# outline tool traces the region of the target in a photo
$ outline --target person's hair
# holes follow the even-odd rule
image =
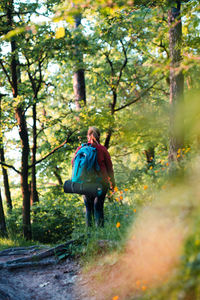
[[[93,127],[89,127],[87,135],[93,140],[93,142],[101,143],[100,142],[100,132],[98,128],[91,126]]]

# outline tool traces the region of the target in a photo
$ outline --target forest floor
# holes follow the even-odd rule
[[[32,259],[32,262],[20,262],[20,260],[31,256],[32,257],[46,251],[45,249],[23,248],[17,248],[4,250],[0,252],[0,299],[3,300],[75,300],[92,300],[88,298],[84,290],[84,282],[81,277],[81,268],[78,262],[70,258],[58,262],[55,255],[40,260]]]

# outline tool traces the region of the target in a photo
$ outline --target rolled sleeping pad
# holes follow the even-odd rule
[[[93,196],[93,197],[100,196],[102,193],[102,185],[99,183],[81,183],[73,182],[70,180],[66,180],[64,184],[64,192],[67,193],[72,193],[84,195]]]

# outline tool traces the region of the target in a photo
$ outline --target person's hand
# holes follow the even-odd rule
[[[111,184],[110,189],[114,195],[115,192],[115,186],[112,184]]]

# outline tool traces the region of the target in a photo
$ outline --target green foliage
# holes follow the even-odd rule
[[[80,201],[79,197],[63,194],[63,191],[58,188],[54,187],[52,188],[48,188],[48,191],[45,191],[44,196],[40,198],[40,203],[32,205],[32,227],[33,239],[42,243],[57,243],[60,241],[65,241],[70,239],[73,231],[75,227],[82,227],[84,223],[84,216],[83,201]],[[15,207],[12,212],[8,213],[6,219],[8,231],[11,238],[21,238],[22,234],[22,218],[21,209]]]
[[[32,211],[33,221],[32,232],[33,230],[33,237],[34,239],[44,243],[57,243],[63,240],[69,240],[75,227],[79,227],[83,226],[84,222],[83,203],[77,196],[63,195],[63,191],[57,191],[52,187],[49,192],[45,194],[45,198],[43,201],[41,198],[41,203],[35,204]]]
[[[1,238],[0,241],[0,251],[10,248],[21,247],[27,247],[33,245],[35,245],[35,240],[34,242],[32,241],[28,241],[22,238],[17,237],[15,236],[14,238],[14,236],[10,238]]]
[[[121,249],[125,241],[130,227],[134,221],[136,214],[134,211],[134,205],[130,205],[125,202],[121,201],[117,201],[113,199],[112,201],[107,199],[105,203],[105,208],[104,212],[105,216],[105,223],[104,228],[97,228],[94,226],[90,228],[86,228],[85,226],[78,227],[78,225],[74,230],[72,236],[75,239],[79,239],[80,237],[84,237],[83,243],[78,246],[72,246],[71,250],[73,254],[81,256],[86,263],[96,258],[96,256],[102,255],[103,253],[111,251],[118,249],[119,250]],[[101,241],[103,241],[103,245],[101,248]],[[119,224],[119,227],[116,225]]]
[[[183,39],[181,68],[185,76],[185,108],[179,107],[180,116],[186,115],[184,126],[186,141],[185,148],[178,150],[176,163],[168,164],[169,114],[169,46],[167,14],[169,1],[73,1],[76,7],[69,7],[69,1],[56,8],[60,1],[55,0],[32,3],[14,1],[13,11],[14,19],[12,29],[7,24],[6,9],[7,1],[3,0],[0,5],[0,63],[0,88],[3,95],[1,103],[1,134],[6,154],[6,162],[15,165],[19,168],[21,148],[15,116],[15,108],[21,106],[27,121],[30,149],[33,144],[33,104],[36,104],[37,118],[37,160],[46,156],[70,136],[67,144],[35,166],[40,203],[32,205],[31,212],[33,239],[42,243],[59,243],[73,238],[79,241],[66,249],[66,253],[57,254],[61,260],[69,254],[83,257],[87,262],[106,252],[116,250],[123,251],[130,229],[143,207],[152,205],[160,195],[168,205],[176,206],[178,201],[187,206],[193,202],[194,194],[187,185],[186,177],[190,175],[190,161],[199,148],[199,72],[199,0],[182,1]],[[114,194],[108,196],[105,203],[105,227],[86,229],[83,199],[77,196],[64,194],[60,186],[56,186],[58,179],[65,180],[71,177],[71,160],[77,146],[86,141],[87,128],[92,125],[101,128],[101,141],[103,145],[109,129],[112,133],[109,151],[113,160],[117,188]],[[200,253],[198,208],[196,214],[189,215],[189,224],[192,228],[186,241],[181,264],[174,280],[158,289],[147,292],[146,299],[169,299],[169,294],[176,299],[199,299],[199,277]],[[12,198],[14,208],[11,214],[7,212],[6,221],[10,240],[0,240],[1,248],[23,244],[22,235],[22,201],[18,178],[9,171]],[[74,102],[73,82],[72,78],[75,71],[80,68],[85,70],[87,97],[87,105],[77,111]],[[10,67],[14,55],[16,59],[19,78],[19,95],[13,100]],[[150,148],[154,148],[155,156],[148,162],[144,152]],[[74,29],[74,19],[82,11],[82,25]],[[15,41],[17,46],[14,54],[10,52],[10,41]],[[176,193],[169,201],[166,195],[170,192]],[[46,19],[42,24],[37,17],[42,15]],[[104,247],[100,246],[99,241],[105,241]],[[190,224],[194,217],[194,227]],[[31,165],[31,153],[28,164]]]

